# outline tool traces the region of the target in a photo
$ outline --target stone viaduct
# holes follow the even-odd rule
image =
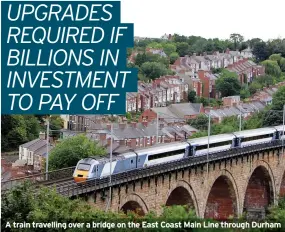
[[[280,154],[281,149],[275,149],[241,156],[231,159],[209,163],[209,172],[207,172],[206,165],[192,167],[154,176],[144,179],[115,186],[112,189],[112,197],[110,205],[111,210],[116,211],[126,211],[131,210],[143,215],[151,211],[162,213],[162,205],[187,205],[195,210],[197,216],[203,218],[226,219],[230,216],[241,216],[244,212],[251,213],[264,214],[270,205],[276,203],[279,197],[285,195],[285,155]],[[88,195],[88,202],[98,208],[105,209],[108,199],[108,191],[105,198],[102,193],[103,190],[99,190]]]

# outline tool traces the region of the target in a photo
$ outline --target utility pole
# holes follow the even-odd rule
[[[239,127],[239,131],[243,130],[242,129],[242,113],[240,108],[240,114]]]
[[[109,198],[108,203],[106,209],[106,213],[109,209],[109,207],[111,203],[112,189],[111,185],[112,181],[112,157],[113,141],[113,123],[111,123],[111,134],[110,149],[110,169],[109,184],[110,184],[109,189]]]
[[[210,142],[210,138],[211,122],[211,109],[209,113],[208,128],[208,139],[207,154],[207,173],[209,176],[209,156]]]
[[[284,151],[284,133],[285,125],[284,127],[285,123],[285,105],[283,105],[283,128],[282,143],[282,152],[281,161],[283,161]]]
[[[156,125],[157,126],[156,131],[156,144],[158,144],[158,140],[159,130],[159,114],[157,111]]]
[[[49,117],[47,117],[47,135],[46,139],[47,143],[46,142],[47,147],[46,158],[46,180],[48,180],[48,171],[49,155]]]

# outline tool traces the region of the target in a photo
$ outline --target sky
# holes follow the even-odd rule
[[[167,0],[121,0],[121,23],[134,23],[134,32],[135,36],[149,37],[158,38],[165,34],[172,34],[176,33],[182,35],[188,36],[192,35],[201,36],[205,38],[214,38],[227,39],[233,33],[238,33],[244,36],[245,39],[258,38],[265,40],[272,39],[280,37],[285,38],[285,16],[284,12],[285,4],[285,0],[273,0],[271,1],[259,0],[177,0],[173,1]]]

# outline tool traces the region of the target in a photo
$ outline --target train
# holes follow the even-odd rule
[[[230,133],[190,139],[184,141],[160,144],[145,148],[140,148],[123,153],[113,157],[111,168],[111,174],[116,174],[128,171],[147,167],[190,157],[198,156],[230,150],[234,148],[238,148],[255,145],[256,144],[265,143],[276,140],[284,139],[284,134],[283,125],[278,126],[248,130]],[[73,174],[74,181],[77,183],[83,183],[90,179],[100,179],[110,175],[110,158],[108,157],[100,158],[90,157],[79,160]]]

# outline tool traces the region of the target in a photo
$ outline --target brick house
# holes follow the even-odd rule
[[[203,83],[202,92],[202,96],[206,98],[215,98],[216,96],[215,84],[215,80],[218,78],[209,71],[199,70],[198,71],[198,77],[201,81]]]

